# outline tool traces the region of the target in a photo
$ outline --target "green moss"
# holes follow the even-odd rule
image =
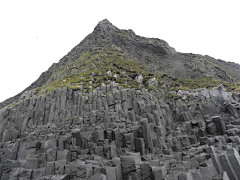
[[[11,104],[11,106],[16,106],[20,104],[18,103],[15,103]]]
[[[148,86],[147,88],[149,91],[154,90],[156,90],[156,88],[152,86]]]
[[[153,78],[153,75],[149,75],[149,74],[143,78],[143,84],[145,84],[149,79]]]
[[[189,89],[207,88],[217,87],[218,85],[223,84],[227,91],[230,91],[239,92],[238,88],[240,87],[240,83],[229,82],[223,81],[219,79],[215,79],[212,77],[201,77],[203,78],[190,79],[178,78],[177,81],[182,89],[186,90]]]
[[[171,98],[175,100],[182,98],[182,96],[168,92],[167,97],[167,98]]]
[[[87,52],[83,54],[76,60],[70,64],[60,68],[52,74],[50,78],[53,82],[38,88],[36,88],[37,92],[37,96],[43,96],[48,94],[52,91],[64,86],[74,90],[79,90],[84,87],[88,92],[93,90],[89,87],[91,86],[94,90],[97,87],[101,86],[101,83],[108,84],[112,81],[114,81],[124,88],[135,88],[137,89],[146,88],[149,90],[157,90],[153,87],[144,87],[144,85],[148,79],[155,77],[159,83],[159,87],[160,86],[167,83],[164,80],[166,77],[171,79],[170,90],[172,91],[176,91],[180,88],[184,90],[190,89],[203,88],[203,87],[208,88],[214,87],[220,84],[224,85],[228,91],[240,92],[240,83],[231,83],[222,81],[211,77],[207,77],[192,79],[188,79],[173,77],[166,74],[158,75],[158,76],[147,70],[145,65],[141,63],[136,59],[129,60],[127,55],[123,51],[116,49],[111,49],[102,47],[100,48],[93,48],[93,52]],[[143,77],[143,84],[138,83],[133,79],[141,73]],[[112,74],[117,74],[120,76],[117,78],[107,75],[107,71],[111,71]],[[174,95],[168,96],[176,99],[181,97]],[[195,55],[189,54],[188,57],[199,58]]]

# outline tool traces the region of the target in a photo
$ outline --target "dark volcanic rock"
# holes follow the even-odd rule
[[[169,86],[155,86],[156,89],[151,91],[144,88],[125,88],[111,79],[107,81],[106,85],[102,83],[101,86],[72,88],[62,86],[49,92],[37,94],[35,90],[26,91],[20,95],[18,103],[0,108],[0,174],[1,180],[14,179],[45,179],[52,180],[57,179],[68,180],[72,179],[109,180],[125,180],[136,179],[149,180],[153,179],[160,180],[180,180],[240,179],[240,122],[239,118],[240,110],[239,94],[226,92],[225,88],[221,85],[213,90],[202,89],[190,90],[177,90],[171,92],[177,96],[169,96]],[[173,58],[172,61],[184,63],[191,61],[190,55],[177,53],[162,40],[143,38],[135,35],[133,31],[119,30],[108,21],[104,20],[99,23],[92,34],[87,37],[55,66],[59,68],[74,61],[82,53],[91,48],[105,46],[109,48],[122,48],[129,58],[139,58],[139,62],[145,60],[141,55],[151,55],[151,62],[156,65],[164,59]],[[204,68],[209,64],[204,60],[198,60],[202,63],[197,67],[201,70],[181,76],[192,76],[204,74]],[[42,84],[50,83],[58,75],[52,66],[52,76]],[[211,75],[224,73],[217,68],[208,67]],[[182,70],[190,71],[192,63],[177,68],[180,74]],[[145,81],[154,81],[149,84],[156,84],[156,78],[152,77]],[[90,80],[99,72],[91,71]],[[114,76],[111,72],[107,72],[107,76]],[[185,56],[190,56],[187,61],[183,60]],[[135,80],[141,79],[139,74]],[[157,66],[156,71],[162,68]],[[176,73],[173,68],[172,74]]]
[[[235,95],[231,96],[222,104],[213,96],[209,96],[205,88],[204,93],[209,102],[198,102],[193,99],[198,98],[197,91],[189,93],[197,93],[194,97],[188,96],[180,107],[169,105],[172,103],[176,104],[178,100],[165,100],[161,98],[155,101],[144,101],[143,97],[155,95],[142,89],[141,93],[142,97],[136,98],[139,93],[133,89],[124,89],[129,96],[127,107],[127,112],[136,118],[121,116],[122,111],[116,108],[109,112],[112,118],[105,116],[101,119],[91,117],[90,114],[97,114],[104,112],[112,106],[120,103],[125,97],[118,94],[122,92],[121,88],[107,92],[109,99],[105,107],[98,109],[80,108],[87,106],[93,107],[94,102],[90,98],[83,101],[84,97],[88,97],[104,92],[100,89],[95,91],[96,93],[89,92],[83,96],[83,90],[73,94],[71,89],[61,88],[55,92],[56,96],[51,94],[41,97],[34,97],[29,100],[36,102],[12,107],[6,107],[0,111],[1,138],[0,161],[0,171],[1,179],[13,179],[19,177],[26,179],[96,179],[100,178],[105,179],[189,179],[211,179],[222,178],[239,179],[239,165],[240,125],[235,125],[237,114],[240,106],[236,106]],[[231,110],[220,113],[213,110],[203,111],[199,107],[211,107],[210,102],[223,108],[232,105],[237,110]],[[63,115],[67,110],[67,101],[78,97],[79,102],[75,101],[77,112],[69,111],[70,115]],[[43,111],[43,115],[48,115],[45,121],[40,121],[41,116],[33,116]],[[49,113],[45,113],[55,104],[54,117]],[[182,113],[190,113],[189,117],[181,118]],[[47,103],[51,103],[48,108],[40,109]],[[22,113],[31,108],[34,113]],[[21,121],[17,118],[17,114],[24,116]],[[197,106],[195,110],[191,110],[190,105]],[[229,117],[233,121],[229,122],[225,117]],[[106,96],[99,96],[98,99],[104,99]],[[27,102],[27,97],[22,101]],[[176,117],[171,115],[176,112]],[[182,94],[186,93],[181,89]],[[49,96],[54,97],[49,100]]]

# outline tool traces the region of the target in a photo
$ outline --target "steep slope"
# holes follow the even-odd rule
[[[240,165],[239,161],[240,143],[240,94],[227,92],[225,88],[229,90],[240,90],[240,83],[235,83],[227,73],[202,56],[177,52],[164,41],[156,39],[149,39],[137,36],[130,30],[119,30],[105,19],[99,23],[92,33],[57,63],[52,65],[41,77],[25,90],[5,103],[13,103],[0,109],[0,180],[86,180],[120,180],[141,179],[148,180],[197,179],[201,180],[222,179],[240,180]]]
[[[1,103],[0,104],[0,109],[18,99],[19,99],[23,92],[45,85],[53,80],[55,75],[58,73],[59,69],[63,68],[77,60],[78,60],[81,55],[92,52],[97,48],[107,48],[122,51],[126,54],[125,59],[134,60],[146,65],[149,71],[159,75],[165,73],[171,76],[192,79],[190,78],[213,77],[224,81],[233,82],[234,78],[230,77],[227,72],[223,70],[213,63],[210,63],[205,57],[198,55],[182,53],[177,52],[164,41],[156,38],[147,38],[138,36],[131,30],[121,30],[114,26],[107,20],[103,20],[98,23],[93,32],[86,37],[82,42],[75,47],[57,63],[55,63],[32,84],[22,92],[15,96]]]
[[[235,79],[235,80],[240,81],[240,65],[236,63],[232,62],[228,62],[218,59],[216,59],[207,55],[205,55],[204,58],[205,58],[210,62],[216,65],[225,71],[232,77]]]

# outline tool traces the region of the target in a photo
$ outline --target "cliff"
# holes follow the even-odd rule
[[[182,53],[178,53],[163,40],[145,38],[138,36],[131,30],[120,30],[108,21],[103,19],[96,27],[93,32],[70,52],[40,76],[38,80],[16,96],[2,103],[0,111],[0,180],[14,179],[65,180],[75,179],[104,180],[128,180],[132,179],[153,180],[173,180],[177,179],[196,180],[227,179],[236,180],[240,179],[240,162],[239,158],[240,144],[240,93],[230,92],[225,89],[238,91],[239,84],[227,72],[228,68],[222,69],[214,63],[214,59],[204,56]]]

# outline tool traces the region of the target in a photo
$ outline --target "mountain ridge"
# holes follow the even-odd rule
[[[215,61],[211,60],[211,64],[206,56],[196,55],[189,53],[182,53],[176,52],[174,48],[170,47],[166,41],[155,38],[147,38],[136,35],[133,30],[121,30],[119,29],[106,19],[104,19],[97,24],[92,33],[87,36],[66,55],[60,59],[58,63],[54,63],[48,70],[42,73],[38,79],[20,93],[13,97],[6,100],[0,104],[0,109],[7,105],[12,103],[14,100],[19,99],[23,92],[45,85],[56,70],[76,61],[83,54],[89,51],[91,52],[93,48],[102,47],[113,48],[123,50],[127,55],[127,59],[137,59],[141,63],[148,65],[150,71],[159,74],[167,74],[174,77],[180,77],[188,79],[207,76],[230,82],[236,81],[228,74],[232,74],[231,71],[228,73],[217,65]],[[240,80],[240,76],[236,80]]]

